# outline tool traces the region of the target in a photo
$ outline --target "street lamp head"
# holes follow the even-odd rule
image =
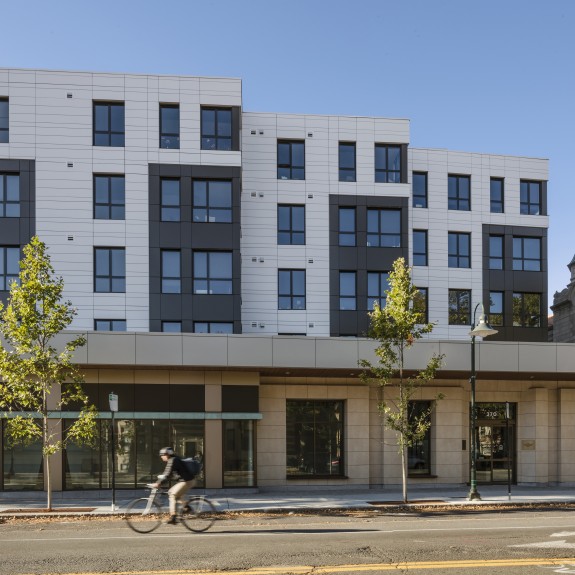
[[[473,330],[469,332],[469,335],[473,337],[480,337],[484,338],[498,333],[498,330],[495,329],[487,322],[487,318],[485,314],[481,314],[478,324],[474,328]]]

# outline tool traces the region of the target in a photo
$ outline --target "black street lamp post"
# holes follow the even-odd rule
[[[115,457],[115,414],[118,410],[118,395],[113,392],[109,394],[109,405],[111,413],[111,449],[112,467],[111,465],[112,473],[112,511],[114,512],[116,509],[115,486],[115,470],[116,466]]]

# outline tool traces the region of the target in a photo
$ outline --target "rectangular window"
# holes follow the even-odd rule
[[[340,476],[344,474],[344,402],[340,400],[299,400],[287,399],[286,404],[286,475],[291,476]]]
[[[9,102],[8,98],[0,98],[0,143],[9,143]]]
[[[180,179],[161,179],[161,221],[179,222],[181,218],[180,183]]]
[[[357,292],[356,281],[356,272],[353,271],[349,272],[339,271],[339,309],[343,311],[356,310],[357,308],[356,296]]]
[[[356,146],[355,142],[339,142],[339,182],[356,182]]]
[[[375,144],[375,183],[397,183],[401,182],[401,146],[395,145]]]
[[[193,180],[193,222],[221,223],[232,223],[232,181],[205,180]]]
[[[222,452],[223,488],[246,487],[254,487],[256,483],[256,477],[255,473],[256,463],[254,456],[256,444],[255,438],[256,432],[256,426],[254,420],[231,420],[227,419],[222,421],[223,448]]]
[[[418,288],[418,293],[414,296],[413,303],[413,310],[421,315],[420,321],[417,323],[421,324],[425,324],[429,322],[428,315],[428,288]]]
[[[160,148],[169,149],[180,149],[180,112],[178,104],[160,104]]]
[[[366,308],[368,311],[372,311],[376,302],[382,309],[386,304],[386,292],[389,288],[388,272],[368,272],[367,277],[368,282],[367,285],[367,303]]]
[[[194,333],[201,333],[224,334],[233,334],[233,323],[229,322],[194,322]]]
[[[5,217],[20,217],[20,178],[19,174],[14,174],[0,173],[0,218]]]
[[[504,213],[504,180],[501,178],[490,178],[490,209],[491,213]]]
[[[20,248],[18,247],[0,246],[0,291],[9,291],[11,282],[19,282],[20,263]]]
[[[111,331],[126,332],[126,320],[114,319],[94,319],[94,327],[95,331]]]
[[[125,220],[125,176],[99,175],[94,175],[93,185],[94,187],[94,219],[115,220]]]
[[[356,246],[356,208],[347,208],[340,207],[338,212],[339,222],[339,246]]]
[[[180,250],[161,250],[161,287],[162,293],[181,293],[181,255]]]
[[[528,215],[541,215],[541,182],[537,181],[529,181],[521,180],[520,185],[520,213]]]
[[[520,327],[541,327],[541,294],[537,293],[513,293],[513,326]]]
[[[471,210],[470,181],[470,176],[462,175],[448,175],[448,209],[452,210],[467,211]]]
[[[278,272],[278,309],[283,310],[302,310],[306,309],[306,274],[305,270],[292,270],[280,269]]]
[[[219,150],[228,151],[232,150],[232,110],[228,108],[201,108],[201,150]]]
[[[277,241],[279,245],[305,245],[305,206],[301,205],[278,205],[277,222],[278,229],[277,232]]]
[[[169,333],[181,333],[182,331],[182,325],[180,321],[162,321],[162,332]]]
[[[305,142],[301,141],[278,140],[277,145],[277,178],[284,180],[305,180]]]
[[[499,291],[491,291],[489,297],[489,323],[493,326],[503,326],[504,324],[503,320],[504,302],[504,293]]]
[[[427,173],[413,172],[412,195],[412,206],[416,208],[428,208],[428,177]]]
[[[427,256],[428,252],[427,241],[427,230],[413,230],[413,266],[427,266],[428,264]]]
[[[489,235],[489,269],[496,270],[504,270],[504,247],[503,236],[495,235]]]
[[[541,238],[517,237],[513,237],[513,270],[520,271],[541,271]]]
[[[428,428],[423,437],[415,441],[412,445],[408,446],[408,471],[409,475],[431,475],[431,428]],[[422,421],[426,423],[430,422],[432,403],[429,401],[409,401],[408,408],[408,417],[410,424],[415,425],[417,421]]]
[[[465,290],[449,289],[449,325],[465,325],[469,326],[471,322],[470,315],[471,290]]]
[[[193,280],[194,290],[194,294],[223,295],[232,295],[232,252],[194,252],[194,262],[193,266],[194,274]]]
[[[401,210],[395,209],[367,209],[367,247],[401,247]]]
[[[470,268],[470,233],[448,232],[448,267],[455,268]]]
[[[125,248],[94,248],[95,274],[94,291],[98,293],[126,293],[126,281]]]
[[[125,110],[124,103],[114,102],[93,102],[93,146],[122,147],[125,145]]]

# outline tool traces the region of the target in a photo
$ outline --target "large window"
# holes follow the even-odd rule
[[[428,208],[428,177],[427,173],[415,172],[413,173],[412,194],[412,206],[418,208]]]
[[[278,272],[278,309],[283,310],[302,310],[306,309],[306,275],[305,270],[296,270],[280,269]]]
[[[520,183],[520,213],[528,215],[541,215],[541,182],[537,181],[522,181]]]
[[[401,247],[401,210],[397,209],[367,209],[367,247]]]
[[[20,268],[19,264],[20,256],[20,248],[18,247],[0,246],[0,291],[9,291],[10,285],[13,281],[19,281],[19,276]]]
[[[357,300],[356,271],[339,271],[339,309],[343,311],[352,311],[357,309]]]
[[[356,182],[356,146],[355,142],[339,142],[339,181],[344,182]]]
[[[489,235],[489,269],[496,270],[503,270],[504,266],[504,247],[503,236],[495,235]]]
[[[0,143],[9,143],[9,103],[8,98],[0,98]]]
[[[126,332],[126,320],[122,319],[94,319],[94,327],[95,331],[109,331]]]
[[[541,238],[513,237],[513,270],[532,271],[541,271]]]
[[[253,420],[222,420],[223,446],[223,487],[254,487],[256,483],[255,472],[256,467],[255,454],[255,425]]]
[[[161,179],[161,221],[166,221],[179,222],[181,218],[180,185],[180,179]]]
[[[123,147],[125,144],[125,115],[124,103],[100,102],[94,102],[93,107],[93,142],[94,146]]]
[[[501,178],[490,178],[490,211],[493,213],[504,213],[504,180]]]
[[[204,180],[193,180],[193,221],[198,222],[221,223],[232,223],[232,181]]]
[[[470,176],[464,175],[448,175],[448,209],[453,210],[468,211],[471,209],[470,180]]]
[[[18,174],[14,174],[0,173],[0,218],[5,217],[20,217],[20,178]]]
[[[233,334],[233,323],[229,322],[194,322],[194,333],[201,333],[224,334]]]
[[[380,183],[397,183],[401,182],[401,147],[397,145],[393,145],[375,144],[375,182]]]
[[[181,255],[180,250],[161,250],[161,289],[162,293],[181,293]]]
[[[42,451],[42,441],[38,439],[33,440],[23,448],[21,444],[17,444],[9,440],[6,419],[0,419],[0,446],[3,464],[0,468],[0,487],[6,491],[26,491],[31,490],[40,491],[44,490],[43,460]]]
[[[277,241],[279,245],[305,245],[305,206],[301,205],[278,205],[277,220]]]
[[[194,261],[193,268],[194,272],[193,283],[194,294],[205,294],[214,295],[219,294],[232,295],[232,252],[194,252]]]
[[[448,267],[455,268],[471,268],[470,257],[470,233],[450,232],[448,234]]]
[[[339,224],[339,246],[356,246],[356,208],[340,207],[338,212]]]
[[[515,292],[513,295],[513,325],[517,327],[541,327],[541,294],[537,293],[521,293]]]
[[[489,323],[494,326],[504,326],[504,292],[498,291],[491,291],[489,295]]]
[[[466,290],[450,289],[448,299],[448,307],[449,325],[465,325],[469,326],[471,322],[470,315],[471,290]]]
[[[284,180],[305,180],[305,142],[301,141],[278,140],[277,145],[277,178]]]
[[[412,445],[408,446],[408,471],[409,475],[431,475],[431,428],[428,428],[423,437],[415,441]],[[432,405],[431,401],[410,401],[408,405],[408,416],[410,424],[416,425],[416,422],[421,421],[426,423],[430,422]]]
[[[428,323],[428,288],[418,288],[418,292],[413,299],[413,310],[421,315],[420,324]]]
[[[222,150],[227,151],[232,150],[232,110],[228,108],[201,108],[201,150]]]
[[[428,266],[428,244],[427,242],[428,234],[427,230],[413,230],[413,266]]]
[[[388,272],[368,272],[367,277],[368,282],[367,285],[367,303],[366,308],[368,311],[372,311],[376,302],[382,309],[386,304],[386,292],[389,288],[389,281]]]
[[[124,293],[126,286],[125,248],[94,248],[95,272],[94,291],[100,293]]]
[[[125,220],[125,180],[124,176],[100,175],[94,175],[94,219],[117,220]]]
[[[171,149],[179,149],[180,145],[180,112],[178,104],[160,104],[160,148]]]
[[[287,399],[286,404],[286,472],[288,476],[344,476],[344,402],[337,400],[297,400]]]
[[[162,321],[162,332],[171,333],[181,333],[182,331],[182,325],[181,321]]]

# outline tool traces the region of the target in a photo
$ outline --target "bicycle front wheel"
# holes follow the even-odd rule
[[[150,501],[149,498],[141,498],[133,501],[126,507],[126,519],[128,524],[131,529],[139,533],[149,533],[156,529],[161,523],[162,510],[159,504],[154,500]]]
[[[188,505],[191,511],[186,513],[182,512],[182,521],[186,528],[195,532],[203,532],[207,530],[212,526],[216,519],[216,510],[211,501],[201,496],[199,496],[190,498]]]

